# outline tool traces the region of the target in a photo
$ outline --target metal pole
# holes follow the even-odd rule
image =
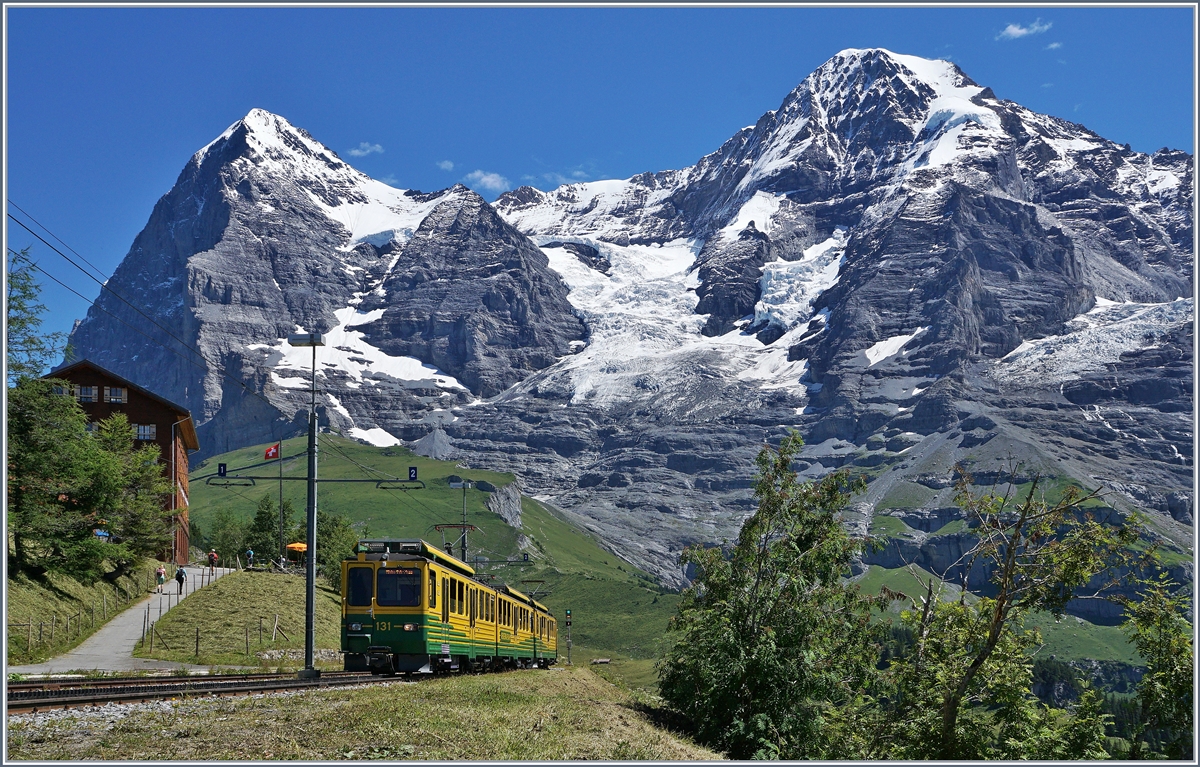
[[[282,458],[282,438],[281,435],[277,443],[279,447],[278,462],[279,486],[279,505],[278,509],[279,527],[279,556],[281,563],[286,555],[285,541],[283,495]]]
[[[464,563],[467,561],[467,538],[466,515],[466,490],[470,481],[463,479],[463,500],[462,523],[461,554],[461,558]]]
[[[312,390],[309,424],[309,443],[307,521],[306,608],[305,668],[302,676],[311,677],[320,675],[314,668],[315,626],[315,583],[317,528],[317,472],[318,468],[317,415],[315,407],[316,391],[315,369],[316,347],[313,345]]]

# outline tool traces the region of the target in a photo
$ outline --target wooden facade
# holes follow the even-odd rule
[[[161,559],[179,564],[187,563],[189,547],[188,492],[189,453],[199,449],[195,427],[189,411],[89,361],[84,360],[54,371],[45,377],[70,382],[69,391],[61,392],[76,397],[91,423],[99,422],[116,413],[124,413],[132,426],[136,442],[139,446],[152,443],[158,446],[164,475],[170,480],[174,490],[165,507],[172,512],[171,522],[173,533],[172,549],[161,554]]]

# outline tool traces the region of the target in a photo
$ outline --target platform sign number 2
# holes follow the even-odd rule
[[[418,469],[414,466],[409,466],[408,469],[408,477],[409,481],[416,481],[418,477]]]

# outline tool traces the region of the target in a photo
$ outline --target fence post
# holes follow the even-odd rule
[[[30,649],[32,644],[32,620],[31,618],[28,624],[27,639],[27,653]]]
[[[39,620],[39,644],[44,644],[44,622]]]
[[[279,616],[276,613],[274,625],[272,633],[272,642],[276,641],[276,636],[278,629],[278,620]]]
[[[52,614],[52,619],[51,634],[50,639],[52,643],[54,642],[56,627],[56,613]]]
[[[260,614],[258,622],[259,623],[258,628],[258,644],[261,645],[262,643],[263,626],[262,623],[262,617]]]
[[[248,657],[250,653],[249,648],[249,628],[247,624],[245,627],[245,640],[246,654]]]
[[[195,656],[198,661],[199,658],[200,634],[200,630],[198,626],[196,628],[195,651]]]
[[[103,619],[107,622],[107,603],[106,594],[102,594],[103,606]]]

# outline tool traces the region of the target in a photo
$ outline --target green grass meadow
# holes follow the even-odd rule
[[[254,571],[228,573],[209,585],[191,594],[159,619],[152,599],[150,615],[155,622],[155,642],[143,641],[134,651],[135,657],[151,658],[196,664],[286,668],[302,666],[302,662],[261,658],[259,653],[270,650],[303,650],[305,646],[305,579],[300,575]],[[320,582],[316,590],[315,641],[317,649],[340,649],[340,595]],[[315,665],[339,670],[343,665],[339,659]],[[277,616],[282,633],[273,633]],[[200,653],[196,654],[198,630]]]

